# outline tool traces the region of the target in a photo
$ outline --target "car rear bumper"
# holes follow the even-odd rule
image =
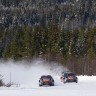
[[[50,85],[54,83],[51,82],[43,82],[43,85]]]
[[[76,80],[74,79],[67,79],[66,82],[76,82]]]

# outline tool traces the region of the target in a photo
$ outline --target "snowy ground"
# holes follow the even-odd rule
[[[96,96],[96,76],[90,76],[92,77],[86,76],[78,76],[79,81],[76,85],[76,83],[68,83],[64,84],[61,82],[60,81],[60,75],[61,71],[65,68],[62,69],[62,66],[53,65],[56,67],[54,68],[46,66],[43,65],[44,62],[40,61],[37,62],[32,62],[32,63],[32,67],[30,63],[30,66],[23,66],[20,62],[17,64],[12,64],[15,62],[8,62],[4,64],[4,62],[3,61],[0,65],[0,74],[4,75],[3,76],[4,82],[8,83],[9,81],[10,83],[10,72],[11,74],[11,82],[12,82],[19,85],[15,85],[9,88],[7,87],[1,87],[0,90],[0,96]],[[55,81],[55,86],[49,87],[51,86],[47,86],[39,87],[38,85],[38,81],[41,75],[45,75],[43,74],[51,74],[53,77]],[[20,64],[19,65],[19,66],[16,65]],[[67,70],[66,67],[65,70]],[[34,66],[33,64],[34,63]]]

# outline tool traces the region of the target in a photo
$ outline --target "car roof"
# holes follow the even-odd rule
[[[62,74],[71,74],[69,73],[75,74],[75,73],[68,71],[64,71],[66,72],[62,72]]]
[[[61,72],[64,73],[73,73],[69,71],[63,71],[65,72]]]
[[[44,77],[53,77],[50,75],[42,75],[41,77],[43,78]]]

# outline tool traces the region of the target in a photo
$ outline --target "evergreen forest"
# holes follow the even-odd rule
[[[70,70],[74,72],[76,72],[76,74],[89,75],[96,75],[96,0],[0,0],[0,58],[6,60],[10,59],[19,60],[30,60],[34,58],[41,58],[49,62],[51,61],[58,62],[65,66]]]

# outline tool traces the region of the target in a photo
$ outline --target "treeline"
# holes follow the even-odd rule
[[[1,58],[10,59],[20,60],[21,59],[32,59],[35,57],[39,57],[44,59],[48,61],[56,61],[61,63],[68,67],[70,70],[74,71],[79,74],[96,74],[96,52],[96,29],[89,29],[86,31],[82,29],[83,30],[78,30],[70,31],[63,29],[59,26],[55,25],[52,21],[50,24],[50,26],[46,27],[44,27],[37,25],[35,27],[23,26],[18,26],[12,29],[4,31],[4,33],[2,30],[2,35],[0,38],[2,47],[1,45],[0,48],[1,46],[0,54]]]
[[[0,58],[3,59],[11,59],[18,60],[27,59],[27,60],[40,57],[48,61],[56,61],[61,63],[68,67],[70,70],[75,72],[78,74],[96,75],[96,23],[96,1],[94,0],[0,0]]]

